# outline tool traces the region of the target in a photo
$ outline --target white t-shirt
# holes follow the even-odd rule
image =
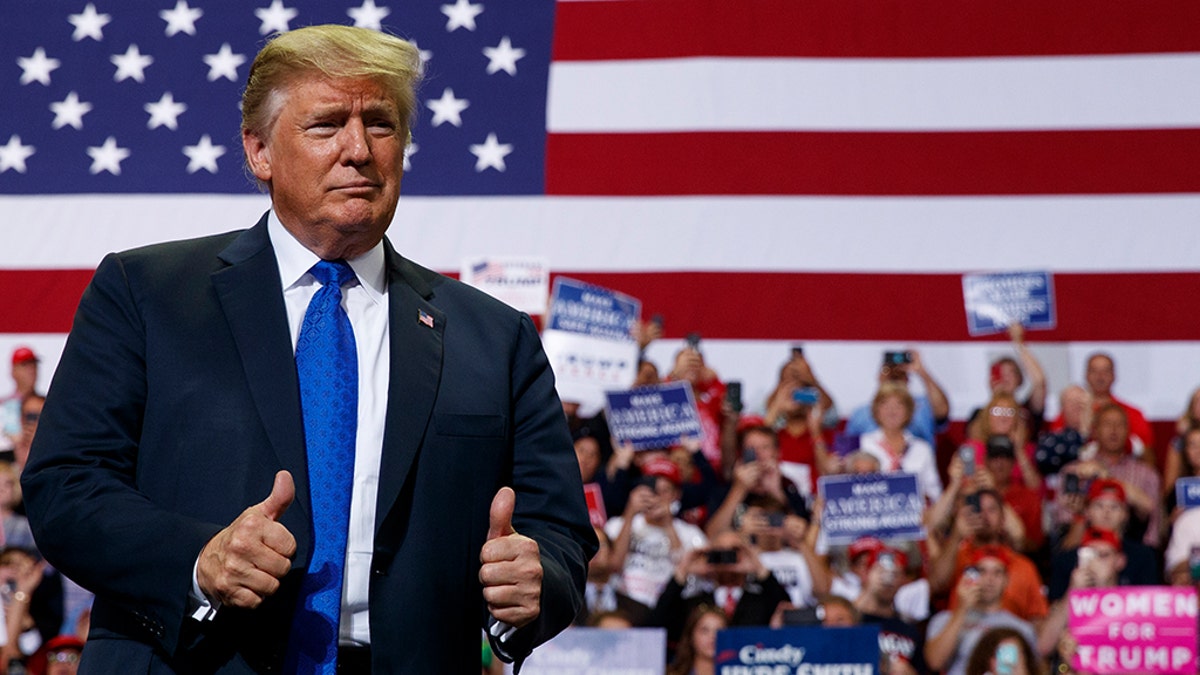
[[[881,471],[885,473],[901,472],[916,475],[919,494],[932,502],[936,502],[943,490],[934,453],[929,443],[914,436],[910,432],[905,432],[906,450],[898,464],[895,459],[883,446],[883,430],[877,430],[863,434],[860,438],[860,449],[875,457],[880,461]]]
[[[788,591],[792,604],[798,607],[816,606],[817,602],[813,590],[813,581],[807,562],[802,554],[794,550],[785,548],[777,551],[759,552],[758,556],[763,565],[770,570],[780,584]]]
[[[615,574],[616,588],[625,595],[650,607],[654,606],[674,571],[675,566],[684,552],[707,545],[707,540],[701,529],[676,518],[672,523],[683,548],[673,552],[670,548],[670,540],[665,530],[648,524],[642,514],[636,514],[633,519],[629,550],[622,569]],[[624,524],[624,518],[618,515],[606,522],[605,531],[611,540],[616,541]]]

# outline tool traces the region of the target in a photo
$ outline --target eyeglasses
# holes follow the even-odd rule
[[[57,663],[74,664],[79,662],[80,658],[80,653],[73,651],[54,651],[47,653],[47,663]]]
[[[990,409],[990,414],[994,416],[1005,417],[1011,417],[1015,416],[1017,411],[1013,408],[1007,407],[995,406]]]

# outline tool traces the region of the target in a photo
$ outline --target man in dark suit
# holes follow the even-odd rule
[[[285,33],[266,45],[251,70],[243,102],[243,139],[249,168],[270,191],[273,209],[249,230],[106,256],[82,300],[52,387],[23,485],[36,539],[53,565],[97,594],[81,673],[250,673],[285,672],[466,673],[478,669],[480,629],[486,629],[501,656],[518,660],[570,623],[580,607],[586,564],[596,545],[583,502],[579,472],[546,357],[529,318],[476,291],[404,260],[383,237],[397,203],[420,58],[412,44],[371,30],[324,25]],[[331,489],[315,448],[307,373],[299,357],[318,294],[337,288],[332,311],[350,322],[353,372],[331,376],[335,385],[315,399],[352,400],[350,434],[327,432],[352,446],[353,478],[337,564],[310,565],[315,551],[331,544],[312,533]],[[341,604],[328,625],[297,623],[313,581],[332,589]],[[327,288],[317,270],[333,265],[349,277]]]

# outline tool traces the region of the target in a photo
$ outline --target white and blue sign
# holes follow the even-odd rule
[[[546,329],[555,330],[624,342],[635,342],[631,329],[641,313],[640,301],[621,293],[559,276],[555,281],[551,295],[549,313]]]
[[[629,388],[635,379],[638,354],[638,347],[631,331],[640,314],[640,301],[622,293],[562,277],[555,279],[542,341],[555,375],[557,392],[562,400],[578,403],[586,410],[599,411],[605,404],[604,391]]]
[[[1047,272],[1013,272],[988,274],[968,274],[963,276],[963,293],[969,333],[974,336],[1005,332],[1010,324],[1019,323],[1028,329],[1053,329],[1056,325],[1055,301],[1052,275]]]
[[[731,628],[717,633],[717,651],[715,662],[717,675],[816,675],[826,673],[836,673],[840,675],[876,675],[880,663],[879,634],[878,624],[841,628],[807,627],[786,627],[779,629],[755,628]]]
[[[1177,504],[1185,509],[1189,509],[1200,506],[1200,477],[1184,477],[1176,480],[1175,484]]]
[[[925,538],[923,524],[924,500],[918,491],[916,477],[906,473],[822,476],[818,480],[818,489],[824,500],[821,525],[829,543],[835,545],[847,545],[864,536],[871,536],[882,539],[920,540]]]
[[[674,382],[655,386],[623,391],[607,391],[606,418],[612,435],[622,442],[631,442],[635,450],[666,448],[678,444],[681,436],[689,436],[701,439],[703,433],[691,387],[687,382]]]
[[[610,630],[595,628],[571,627],[533,651],[525,661],[521,670],[522,675],[595,675],[601,673],[615,675],[662,675],[665,671],[666,636],[663,628],[638,628],[623,630]]]

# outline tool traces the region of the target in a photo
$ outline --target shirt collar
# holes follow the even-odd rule
[[[315,282],[315,278],[308,272],[320,259],[317,255],[305,247],[281,223],[272,209],[268,216],[268,233],[275,253],[280,274],[282,287],[285,291],[295,286],[305,285]],[[378,304],[383,302],[386,289],[385,256],[382,240],[367,252],[355,258],[346,261],[355,273],[359,283],[363,287],[371,301]]]

